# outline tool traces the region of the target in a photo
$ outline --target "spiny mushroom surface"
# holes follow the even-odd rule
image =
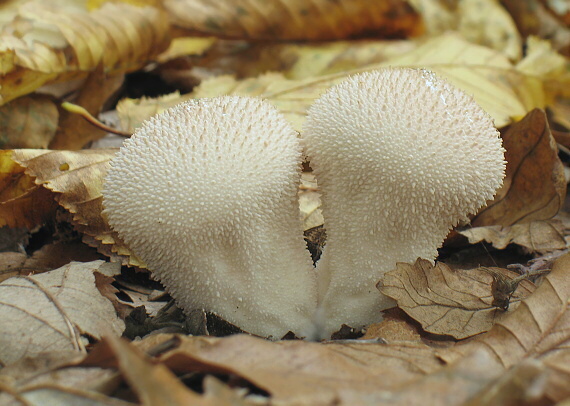
[[[501,185],[505,169],[504,152],[499,135],[490,118],[470,96],[426,70],[402,69],[387,69],[356,75],[331,88],[311,106],[302,133],[308,155],[321,192],[327,240],[322,257],[317,265],[319,298],[318,322],[321,337],[328,337],[344,323],[356,328],[381,320],[381,310],[393,306],[392,300],[379,293],[375,286],[385,272],[394,269],[397,262],[412,262],[419,257],[433,260],[450,228],[474,213],[490,199]]]
[[[256,98],[221,97],[213,99],[192,100],[176,106],[145,122],[124,145],[113,160],[104,185],[104,211],[110,224],[164,285],[182,308],[189,312],[195,309],[205,309],[253,334],[280,338],[289,331],[302,335],[311,330],[312,317],[316,306],[316,278],[309,254],[306,249],[299,217],[297,189],[300,178],[301,149],[296,132],[272,106]]]

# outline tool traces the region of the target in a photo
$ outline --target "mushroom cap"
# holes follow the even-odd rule
[[[393,305],[392,301],[378,293],[374,286],[385,272],[395,268],[396,262],[413,262],[418,257],[433,260],[449,230],[485,204],[501,185],[505,171],[504,148],[490,116],[468,95],[429,71],[422,69],[395,68],[368,72],[352,76],[327,91],[310,108],[301,134],[322,195],[322,207],[328,242],[318,265],[320,312],[326,314],[326,336],[342,323],[357,327],[380,320],[380,310]]]
[[[197,99],[188,101],[169,109],[145,122],[123,146],[112,161],[103,190],[105,213],[111,226],[160,281],[187,312],[197,309],[209,310],[253,334],[281,336],[291,329],[297,334],[314,309],[316,297],[304,291],[315,285],[310,258],[303,241],[296,196],[300,173],[301,149],[297,134],[275,108],[260,99],[227,96],[211,99]]]

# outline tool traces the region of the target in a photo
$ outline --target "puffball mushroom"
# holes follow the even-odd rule
[[[159,279],[182,308],[189,312],[195,309],[205,309],[253,334],[280,338],[290,331],[302,335],[311,330],[312,319],[316,304],[316,279],[309,254],[306,248],[300,223],[297,190],[300,179],[301,149],[297,134],[281,115],[271,105],[256,98],[220,97],[219,98],[190,100],[167,110],[144,123],[124,145],[113,160],[104,185],[104,212],[113,228],[137,256],[144,260],[155,277]]]
[[[504,152],[499,135],[493,125],[492,120],[471,97],[427,70],[401,69],[386,69],[356,75],[331,88],[311,106],[302,132],[308,156],[322,194],[322,207],[327,233],[327,242],[317,267],[318,279],[318,320],[320,337],[328,337],[343,324],[358,328],[381,320],[381,310],[393,306],[392,300],[380,294],[375,286],[385,272],[394,269],[397,262],[413,262],[419,257],[433,260],[450,228],[474,213],[490,199],[501,185],[505,170]]]

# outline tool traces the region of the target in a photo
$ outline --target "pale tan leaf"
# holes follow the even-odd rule
[[[398,307],[421,324],[425,331],[436,334],[453,336],[459,340],[488,331],[496,322],[505,318],[518,306],[520,301],[534,291],[534,285],[526,280],[521,283],[511,298],[509,311],[505,312],[492,305],[493,299],[491,291],[492,276],[479,270],[452,270],[442,262],[433,266],[428,260],[418,259],[415,264],[398,263],[396,269],[385,274],[381,289],[382,293],[396,300]],[[510,279],[519,275],[511,271],[499,270]]]
[[[22,5],[11,23],[4,26],[0,39],[0,73],[4,74],[0,91],[0,103],[5,103],[17,97],[31,92],[44,84],[80,78],[84,77],[102,63],[106,72],[122,72],[137,69],[153,58],[168,46],[169,40],[168,23],[164,14],[158,9],[150,7],[139,8],[125,4],[106,3],[101,9],[89,13],[78,11],[60,11],[38,2],[29,2]]]
[[[421,34],[423,26],[418,16],[406,2],[399,0],[389,0],[378,2],[371,2],[360,0],[340,0],[333,2],[325,0],[237,0],[230,2],[219,2],[213,3],[207,0],[166,0],[164,4],[175,24],[202,35],[227,37],[240,39],[323,40],[340,39],[362,35],[381,37],[391,37]]]
[[[270,73],[257,77],[240,80],[227,76],[223,76],[204,81],[191,94],[185,95],[176,100],[168,99],[167,105],[191,98],[212,97],[229,94],[236,95],[263,97],[273,103],[289,120],[297,130],[301,129],[307,109],[318,96],[331,86],[345,79],[347,75],[365,71],[389,67],[401,67],[424,68],[434,71],[471,95],[494,118],[496,127],[502,127],[521,118],[529,111],[536,107],[545,107],[546,97],[543,81],[539,77],[530,76],[518,71],[505,56],[494,50],[467,42],[458,35],[450,33],[431,39],[409,52],[379,63],[363,66],[353,70],[301,80],[288,80],[282,74]],[[126,120],[136,127],[142,121],[150,116],[143,114],[138,114],[131,109],[126,117],[122,114],[122,120]]]
[[[495,226],[474,227],[462,230],[457,230],[460,234],[468,238],[470,244],[475,244],[482,241],[490,242],[496,249],[504,249],[510,244],[516,244],[524,248],[527,252],[540,254],[567,248],[564,236],[564,226],[559,220],[544,220],[542,221],[535,221],[503,227],[499,225]]]
[[[557,145],[551,133],[546,115],[543,111],[537,109],[530,112],[520,121],[510,126],[502,135],[504,148],[506,149],[505,158],[507,162],[506,175],[503,185],[496,194],[494,199],[471,220],[471,224],[476,227],[484,225],[498,225],[509,226],[515,224],[547,219],[556,215],[562,206],[566,195],[566,181],[563,166],[559,158]]]
[[[132,254],[129,249],[111,229],[102,215],[102,188],[104,179],[110,160],[118,149],[103,149],[99,150],[63,151],[35,150],[14,150],[13,159],[26,169],[26,173],[35,177],[35,182],[52,191],[59,193],[57,202],[72,214],[72,221],[77,230],[86,235],[85,242],[100,249],[105,254],[127,264],[144,267],[143,263]]]
[[[388,389],[406,385],[412,380],[439,369],[441,365],[433,350],[420,343],[408,343],[391,346],[354,341],[350,344],[331,343],[324,344],[296,341],[271,342],[244,335],[237,335],[222,339],[203,337],[179,337],[178,347],[163,357],[163,362],[173,370],[182,372],[203,371],[237,375],[269,393],[274,404],[293,405],[297,404],[316,405],[373,405],[381,402]]]
[[[102,261],[95,261],[88,263],[71,263],[56,270],[33,276],[9,278],[0,284],[0,352],[0,364],[10,364],[26,356],[33,356],[41,352],[59,350],[82,350],[84,345],[82,334],[98,338],[104,333],[110,332],[120,335],[124,328],[124,324],[116,315],[112,304],[100,294],[95,285],[95,273],[100,268],[113,266]]]

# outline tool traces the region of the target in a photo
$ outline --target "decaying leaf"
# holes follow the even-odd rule
[[[546,115],[543,111],[537,109],[530,112],[520,121],[510,126],[502,135],[504,148],[506,149],[505,158],[507,162],[506,175],[503,185],[491,202],[472,219],[471,224],[475,227],[485,225],[498,225],[509,226],[515,224],[547,219],[556,215],[562,206],[566,193],[566,182],[563,166],[558,156],[558,149],[549,127]]]
[[[117,273],[119,267],[102,261],[95,261],[87,263],[71,263],[56,270],[33,276],[11,278],[0,283],[0,357],[0,364],[8,365],[26,356],[33,356],[46,351],[69,350],[84,350],[83,334],[98,338],[105,333],[121,334],[124,327],[123,321],[117,318],[112,304],[102,296],[95,285],[95,272],[107,273],[112,272]]]
[[[431,333],[451,336],[458,339],[462,339],[488,331],[496,322],[508,316],[509,312],[504,312],[493,305],[494,299],[491,292],[492,276],[479,270],[452,270],[442,262],[433,266],[428,260],[418,259],[415,264],[398,263],[396,269],[385,274],[381,289],[382,293],[396,300],[398,307],[421,324],[424,330]],[[512,312],[518,306],[520,301],[534,291],[534,285],[528,281],[523,281],[512,297],[510,303]],[[497,269],[509,278],[513,278],[519,275],[511,271]]]
[[[49,149],[76,150],[85,147],[88,143],[99,139],[105,136],[106,132],[98,128],[85,120],[81,115],[75,114],[62,109],[58,130],[49,145]],[[116,91],[123,82],[123,75],[118,75],[108,76],[104,71],[103,63],[100,63],[93,72],[89,73],[77,97],[74,102],[84,108],[92,115],[98,115],[102,106],[112,93]]]
[[[33,177],[29,176],[24,173],[25,169],[12,160],[12,150],[0,151],[0,227],[6,226],[11,227],[23,227],[32,229],[38,225],[42,224],[48,219],[53,217],[57,204],[54,199],[54,193],[35,184]]]
[[[297,130],[301,129],[307,109],[318,96],[331,86],[343,80],[350,74],[387,67],[405,67],[426,68],[434,71],[471,95],[494,118],[496,127],[502,127],[522,117],[533,108],[545,106],[547,95],[541,78],[518,71],[504,55],[488,48],[470,43],[455,34],[446,34],[429,40],[408,52],[380,63],[365,65],[349,71],[300,80],[288,80],[280,73],[268,73],[258,77],[239,80],[229,76],[222,76],[202,82],[193,93],[181,97],[175,100],[169,98],[163,107],[156,103],[152,111],[156,112],[156,107],[163,108],[190,98],[213,97],[227,94],[262,97],[272,102],[289,120]],[[122,101],[118,108],[122,121],[127,121],[134,129],[149,116],[132,109],[122,108],[121,104],[129,102]]]
[[[344,405],[372,405],[380,401],[388,389],[404,385],[411,380],[439,369],[441,364],[429,347],[419,343],[409,343],[389,346],[365,343],[337,344],[333,342],[324,344],[296,341],[271,342],[244,335],[238,335],[221,339],[206,337],[177,337],[178,344],[176,348],[162,357],[164,364],[176,372],[207,371],[211,373],[234,374],[270,394],[275,404],[292,405],[298,404],[323,405],[337,404]],[[157,342],[158,337],[144,344],[145,349],[152,342]]]
[[[418,15],[406,2],[399,0],[391,0],[379,2],[370,2],[362,0],[340,0],[333,2],[322,0],[235,0],[231,2],[212,3],[207,0],[166,0],[165,6],[175,24],[201,35],[243,39],[314,40],[330,40],[361,36],[390,37],[416,35],[422,33],[422,22]]]
[[[4,74],[0,91],[0,105],[33,91],[44,84],[82,78],[102,63],[106,72],[119,72],[129,71],[139,68],[167,47],[169,42],[168,22],[163,12],[153,7],[138,8],[127,4],[105,3],[101,8],[90,13],[77,11],[62,12],[39,2],[27,2],[22,5],[11,23],[5,25],[0,36],[0,73]]]
[[[46,148],[56,132],[59,116],[59,112],[53,99],[47,96],[39,95],[33,95],[19,98],[5,105],[0,107],[0,147],[5,149],[14,148]]]
[[[564,225],[558,220],[553,219],[549,220],[538,220],[504,227],[499,225],[492,226],[475,227],[457,231],[462,235],[468,238],[469,244],[474,244],[485,241],[491,244],[498,249],[504,249],[510,244],[515,244],[524,248],[526,252],[533,253],[542,254],[566,248],[566,243],[564,237]]]
[[[57,197],[58,203],[71,213],[74,226],[85,235],[84,241],[100,250],[108,256],[129,265],[145,267],[144,263],[140,261],[110,228],[102,215],[102,185],[110,160],[116,154],[117,149],[102,149],[98,150],[64,151],[34,150],[13,150],[13,159],[25,168],[27,173],[34,176],[36,184],[41,185],[51,191],[59,193]]]

